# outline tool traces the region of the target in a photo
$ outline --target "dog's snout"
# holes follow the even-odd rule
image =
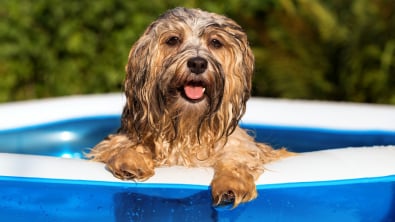
[[[187,66],[190,70],[192,73],[199,74],[203,73],[207,68],[208,63],[207,60],[201,57],[196,57],[189,59],[187,62]]]

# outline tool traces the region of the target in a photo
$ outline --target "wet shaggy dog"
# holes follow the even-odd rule
[[[110,135],[91,150],[88,157],[96,161],[104,162],[115,177],[126,180],[144,181],[153,176],[155,167],[179,165],[190,167],[213,167],[214,177],[211,183],[212,196],[214,205],[233,204],[233,207],[257,197],[255,181],[262,173],[264,164],[288,155],[286,150],[274,150],[270,146],[257,142],[237,125],[246,108],[246,103],[250,96],[251,82],[254,66],[254,58],[245,33],[239,25],[229,18],[197,9],[176,8],[168,11],[151,24],[131,49],[126,67],[126,77],[124,85],[127,100],[122,115],[121,126],[117,134]]]

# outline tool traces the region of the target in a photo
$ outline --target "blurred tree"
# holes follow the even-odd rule
[[[395,5],[395,1],[379,0],[371,1],[367,0],[351,1],[332,0],[328,1],[290,0],[280,0],[274,7],[265,11],[264,24],[258,22],[263,20],[255,17],[247,27],[252,27],[257,33],[258,39],[254,39],[259,47],[255,51],[257,59],[258,74],[255,83],[255,94],[277,97],[353,101],[360,102],[395,103]]]
[[[177,6],[196,7],[226,15],[234,19],[244,27],[247,32],[256,57],[256,70],[253,88],[253,96],[259,96],[385,103],[395,103],[395,2],[388,0],[361,0],[357,1],[327,0],[265,0],[191,1],[173,0],[168,1],[156,0],[146,1],[100,0],[96,1],[84,0],[18,0],[14,1],[0,0],[0,101],[20,100],[25,99],[80,94],[121,91],[125,65],[130,47],[143,31],[145,27],[167,9]]]

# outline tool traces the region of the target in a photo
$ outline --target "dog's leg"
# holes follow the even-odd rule
[[[95,146],[87,156],[89,158],[93,160],[105,163],[108,170],[113,173],[114,176],[120,179],[127,180],[131,179],[138,181],[144,181],[154,175],[154,162],[152,158],[152,154],[150,150],[142,145],[132,143],[126,135],[116,134],[117,135],[112,135]]]
[[[293,155],[293,154],[285,150],[286,149],[275,150],[268,145],[257,143],[243,130],[238,128],[228,139],[227,143],[219,153],[216,159],[218,160],[214,165],[214,177],[211,183],[211,186],[214,205],[226,205],[233,204],[233,207],[237,207],[240,203],[249,201],[255,199],[257,196],[255,182],[262,173],[264,169],[264,164],[280,158]]]

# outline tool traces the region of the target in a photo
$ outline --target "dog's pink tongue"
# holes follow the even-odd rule
[[[200,99],[204,96],[204,92],[205,88],[201,86],[185,85],[184,88],[185,94],[188,98],[193,100]]]

